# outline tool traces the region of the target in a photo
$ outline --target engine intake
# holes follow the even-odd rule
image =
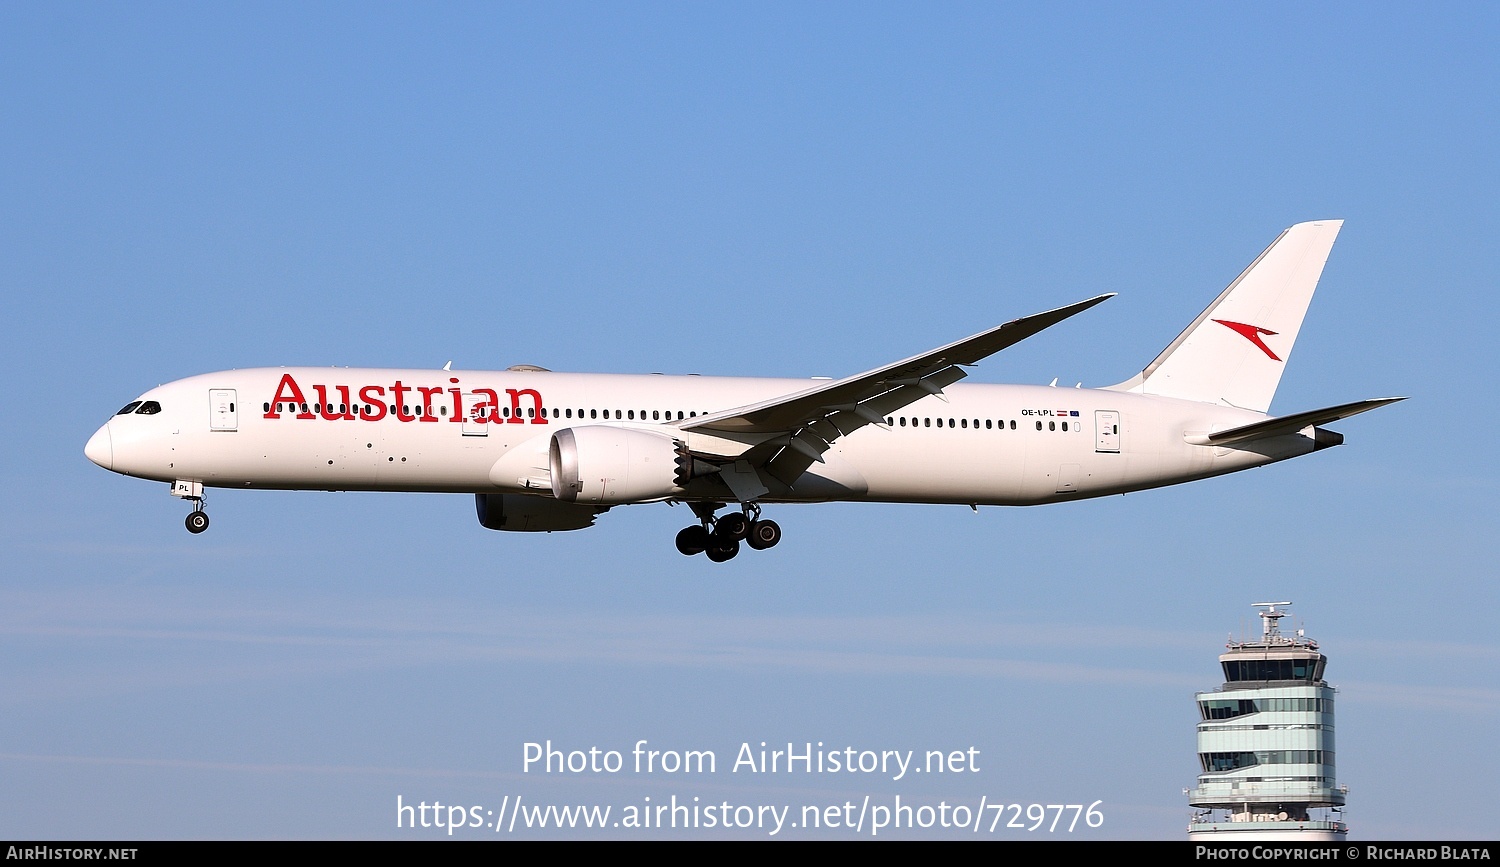
[[[551,438],[549,452],[552,492],[557,500],[570,503],[615,504],[656,501],[681,493],[685,484],[694,475],[695,463],[682,443],[671,436],[650,431],[599,425],[560,429]]]

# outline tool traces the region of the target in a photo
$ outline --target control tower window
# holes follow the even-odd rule
[[[1249,699],[1211,699],[1199,702],[1202,719],[1207,720],[1223,720],[1245,715],[1257,713],[1259,709],[1255,700]]]
[[[119,415],[123,415],[132,413],[141,405],[142,401],[134,401],[126,405],[115,414]]]
[[[135,410],[135,414],[141,414],[148,415],[160,413],[162,408],[158,401],[145,401]]]
[[[1258,765],[1256,752],[1211,752],[1209,753],[1200,753],[1200,761],[1204,772],[1225,772]]]
[[[1320,673],[1317,659],[1282,659],[1278,660],[1237,660],[1223,662],[1226,682],[1267,681],[1315,681]]]
[[[1288,764],[1333,766],[1335,757],[1333,751],[1315,750],[1263,750],[1252,752],[1208,752],[1199,754],[1201,764],[1205,772],[1223,772],[1264,765]]]

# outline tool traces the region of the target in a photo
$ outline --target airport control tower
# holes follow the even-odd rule
[[[1327,659],[1299,628],[1294,638],[1282,634],[1278,626],[1290,602],[1256,603],[1263,626],[1259,641],[1230,641],[1220,659],[1225,683],[1217,691],[1198,693],[1197,749],[1201,768],[1197,788],[1187,791],[1195,812],[1189,826],[1189,839],[1201,841],[1276,840],[1343,841],[1348,831],[1340,815],[1348,788],[1337,785],[1335,773],[1334,688],[1323,680]]]

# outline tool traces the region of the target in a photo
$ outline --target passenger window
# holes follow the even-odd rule
[[[1039,419],[1036,423],[1036,429],[1039,431],[1043,430],[1043,424]]]
[[[963,419],[962,421],[961,419],[961,427],[965,428],[966,430],[968,427],[968,421],[967,419]]]
[[[1011,420],[1009,424],[1010,430],[1017,430],[1017,424],[1015,420]]]
[[[1061,427],[1062,431],[1067,432],[1069,429],[1067,420],[1061,423]]]
[[[985,429],[988,430],[992,429],[993,425],[993,420],[985,419]]]
[[[161,412],[161,405],[156,401],[145,401],[140,404],[139,408],[135,410],[135,414],[142,414],[149,415]]]
[[[115,414],[119,415],[130,414],[136,410],[142,403],[141,401],[133,401],[126,405]],[[266,411],[269,411],[269,404],[267,404]]]

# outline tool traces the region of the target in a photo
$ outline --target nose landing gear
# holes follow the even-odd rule
[[[197,534],[204,532],[209,525],[209,518],[206,513],[201,508],[197,508],[186,517],[185,524],[186,528],[190,533]]]
[[[689,505],[700,520],[700,524],[686,527],[676,535],[676,547],[682,554],[690,556],[705,552],[712,562],[724,562],[738,555],[743,540],[751,549],[762,550],[775,546],[782,538],[782,531],[774,521],[760,519],[760,507],[755,503],[743,504],[744,511],[734,512],[715,518],[714,513],[724,504],[716,503],[693,503]]]
[[[205,499],[202,482],[182,480],[177,480],[172,483],[170,492],[173,497],[186,500],[193,504],[194,510],[187,517],[185,521],[186,529],[193,534],[200,534],[208,528],[210,521],[204,509]]]

